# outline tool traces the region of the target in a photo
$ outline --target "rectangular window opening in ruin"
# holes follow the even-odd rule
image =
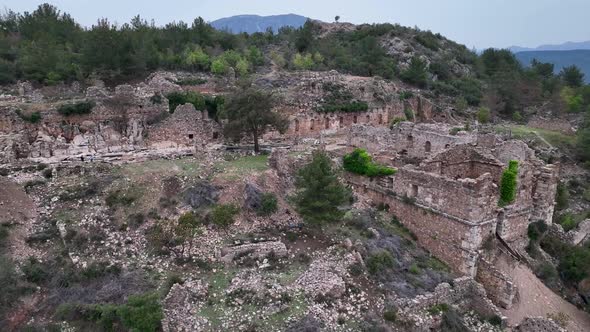
[[[412,197],[416,197],[418,194],[418,186],[414,184],[412,184],[410,188],[410,192],[409,196]]]
[[[188,134],[188,138],[192,140],[194,137],[194,135],[192,134]]]

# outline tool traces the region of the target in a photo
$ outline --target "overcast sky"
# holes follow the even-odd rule
[[[587,23],[590,12],[590,0],[353,0],[184,0],[52,0],[48,1],[22,0],[0,0],[0,6],[19,12],[32,11],[41,3],[48,2],[69,13],[82,25],[90,26],[100,17],[106,17],[119,23],[129,22],[130,18],[138,14],[147,19],[154,19],[158,25],[177,20],[190,22],[199,15],[209,21],[228,16],[243,14],[268,15],[294,13],[325,21],[333,21],[335,15],[341,16],[341,21],[356,23],[388,22],[428,29],[442,34],[471,48],[504,47],[515,45],[531,47],[543,44],[590,40],[590,28]]]

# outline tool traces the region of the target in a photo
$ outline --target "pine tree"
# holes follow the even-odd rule
[[[351,196],[351,191],[341,183],[333,169],[332,164],[328,156],[324,152],[315,151],[311,162],[299,170],[296,180],[296,185],[298,189],[295,200],[299,214],[303,217],[305,222],[315,226],[320,226],[325,223],[338,221],[343,217],[344,211],[340,208],[350,200]]]

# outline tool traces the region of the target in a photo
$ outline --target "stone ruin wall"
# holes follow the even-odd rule
[[[372,153],[381,153],[406,155],[410,157],[423,158],[439,153],[452,146],[457,145],[471,143],[476,140],[476,136],[472,135],[453,135],[447,134],[452,127],[442,124],[415,124],[411,122],[400,122],[391,129],[387,128],[373,128],[361,125],[353,125],[348,134],[348,143],[350,146],[363,148]]]
[[[222,142],[222,128],[217,122],[209,118],[206,111],[197,111],[192,104],[187,104],[176,107],[175,112],[162,121],[150,127],[147,136],[147,141],[149,145],[161,147],[175,147],[180,146],[202,148],[207,144],[213,142]]]
[[[485,289],[473,279],[469,277],[462,277],[453,280],[452,284],[446,283],[439,284],[432,292],[418,296],[412,299],[401,298],[395,301],[395,305],[398,310],[398,316],[404,321],[412,321],[418,312],[426,311],[436,305],[441,304],[446,304],[456,306],[460,312],[466,312],[472,310],[482,316],[488,318],[496,316],[502,317],[503,315],[493,303],[489,300]],[[438,326],[420,326],[425,330],[435,329]]]
[[[477,274],[475,280],[482,284],[486,290],[488,297],[494,303],[506,309],[510,309],[513,303],[513,301],[517,293],[517,288],[514,284],[512,279],[494,267],[494,265],[483,258],[479,258],[477,266]]]
[[[472,196],[476,196],[475,191],[468,188],[461,188],[460,183],[452,189],[448,189],[450,184],[433,176],[400,170],[392,177],[395,188],[382,186],[375,182],[370,182],[357,176],[349,176],[349,181],[369,198],[374,204],[381,203],[386,204],[391,212],[399,218],[400,222],[416,235],[419,243],[436,256],[447,263],[454,271],[466,275],[475,276],[475,265],[478,255],[476,251],[481,245],[482,240],[493,232],[493,223],[489,221],[477,224],[449,214],[446,207],[453,206],[464,206],[469,203],[457,203],[462,201],[466,202],[473,201]],[[403,196],[413,190],[410,184],[419,179],[421,186],[413,197],[414,203]],[[438,196],[436,200],[440,204],[435,207],[430,206],[433,193]],[[449,195],[445,188],[450,191],[456,190],[462,194]],[[427,183],[431,184],[428,190],[424,189]],[[439,180],[436,185],[431,182]],[[421,178],[422,175],[426,176],[426,179]],[[443,202],[446,197],[449,201]]]

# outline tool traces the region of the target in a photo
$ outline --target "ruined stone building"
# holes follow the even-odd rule
[[[510,277],[497,272],[491,263],[484,260],[481,253],[486,241],[496,238],[512,250],[523,249],[528,242],[527,231],[529,223],[541,220],[551,224],[557,181],[557,165],[547,165],[536,157],[533,151],[520,141],[499,141],[495,136],[471,134],[449,135],[446,126],[440,127],[405,123],[389,131],[359,126],[351,129],[351,146],[362,147],[385,154],[387,150],[392,160],[402,158],[406,155],[421,158],[419,165],[409,164],[398,168],[398,172],[394,175],[376,179],[353,177],[350,182],[374,202],[386,205],[408,229],[416,235],[421,244],[459,273],[475,277],[485,285],[494,301],[504,306],[510,306],[515,292],[511,285]],[[519,164],[517,196],[514,203],[504,207],[499,207],[499,183],[502,173],[510,160],[517,160]]]

